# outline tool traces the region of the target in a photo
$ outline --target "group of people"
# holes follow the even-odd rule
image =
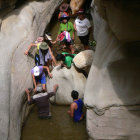
[[[81,41],[81,42],[84,46],[85,49],[88,49],[89,31],[90,33],[91,25],[89,21],[85,16],[85,13],[83,9],[80,9],[77,13],[77,17],[74,23],[74,25],[69,21],[70,17],[70,13],[65,10],[64,11],[65,7],[64,8],[60,7],[62,11],[59,12],[58,18],[60,22],[60,26],[58,32],[58,34],[55,41],[52,41],[51,35],[48,33],[46,33],[42,36],[38,37],[36,41],[35,42],[30,44],[27,49],[23,54],[28,55],[31,48],[35,47],[36,48],[35,59],[35,65],[36,66],[31,69],[31,73],[34,85],[34,90],[33,88],[34,93],[36,93],[33,97],[29,97],[32,90],[26,89],[25,91],[27,95],[28,103],[29,104],[31,104],[36,103],[38,107],[38,111],[40,119],[41,118],[50,118],[51,116],[49,98],[55,95],[56,92],[59,86],[56,83],[53,87],[53,88],[52,92],[48,93],[46,87],[46,75],[48,75],[51,79],[53,76],[50,71],[50,67],[52,67],[58,65],[56,61],[61,61],[64,63],[60,65],[65,67],[70,68],[72,63],[72,61],[76,54],[73,53],[75,53],[74,46],[75,32],[77,32],[77,35]],[[73,98],[73,102],[70,107],[70,109],[68,112],[69,115],[74,118],[74,121],[77,122],[83,119],[83,112],[82,110],[83,106],[83,102],[82,100],[78,98],[79,94],[77,91],[73,90],[71,93],[71,97]],[[55,57],[54,57],[52,49],[53,45],[57,42],[59,42],[62,47],[65,48],[66,51],[63,52]],[[41,84],[42,89],[40,90],[37,86]]]

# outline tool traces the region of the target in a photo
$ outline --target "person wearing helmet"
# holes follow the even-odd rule
[[[65,31],[69,33],[70,35],[71,41],[70,42],[66,42],[66,46],[69,46],[72,54],[74,53],[73,43],[74,39],[74,26],[73,25],[69,20],[70,17],[69,16],[66,12],[64,12],[59,15],[60,21],[60,26],[58,31],[58,35],[56,39],[58,41],[59,41],[59,37],[58,39],[59,34],[60,34]]]
[[[70,111],[69,109],[68,114],[71,115],[69,116],[73,118],[75,122],[78,122],[82,120],[84,116],[83,113],[83,101],[82,100],[78,98],[79,94],[77,91],[73,90],[71,93],[71,97],[73,98],[73,102],[70,107]]]

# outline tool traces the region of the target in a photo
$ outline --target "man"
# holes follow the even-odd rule
[[[44,91],[46,91],[46,76],[44,70],[47,70],[49,77],[52,78],[52,74],[50,72],[48,67],[46,66],[34,66],[36,67],[32,68],[31,72],[33,80],[34,86],[34,92],[36,92],[37,85],[40,84],[41,84]]]
[[[83,119],[83,115],[84,117],[83,113],[82,108],[83,110],[83,101],[80,99],[78,99],[79,93],[77,91],[73,90],[71,93],[71,97],[73,98],[73,103],[71,104],[70,109],[68,112],[69,115],[73,118],[75,122],[78,122]]]
[[[28,104],[30,105],[32,104],[36,104],[38,108],[38,112],[39,118],[43,119],[47,118],[47,119],[51,118],[50,105],[49,98],[55,95],[58,88],[58,86],[56,83],[53,87],[53,91],[48,93],[47,92],[41,93],[34,95],[31,99],[30,94],[30,92],[27,88],[25,91],[27,95]]]

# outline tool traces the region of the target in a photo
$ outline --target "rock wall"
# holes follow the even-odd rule
[[[87,115],[87,128],[89,136],[93,139],[97,140],[101,139],[108,140],[136,140],[140,139],[140,108],[139,110],[140,102],[140,85],[139,87],[140,79],[140,29],[140,2],[137,0],[123,1],[111,0],[106,1],[102,0],[94,0],[92,3],[92,7],[91,11],[93,19],[94,25],[94,37],[97,42],[96,50],[93,61],[87,81],[85,91],[84,102],[88,108]]]
[[[0,0],[0,10],[5,9],[3,8],[14,7],[15,4],[17,0]]]
[[[27,109],[26,105],[24,101],[25,97],[24,89],[32,86],[32,82],[30,72],[30,70],[33,65],[33,59],[30,57],[24,56],[23,52],[26,50],[28,45],[32,42],[40,35],[42,35],[51,18],[53,13],[58,5],[60,4],[61,0],[50,0],[52,1],[34,2],[26,4],[19,9],[14,10],[6,16],[1,19],[0,42],[1,53],[0,58],[0,78],[1,76],[0,89],[1,89],[0,94],[1,98],[0,99],[0,140],[19,140],[21,131],[21,123],[27,114]]]

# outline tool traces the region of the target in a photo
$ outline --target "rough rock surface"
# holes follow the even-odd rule
[[[0,10],[6,8],[10,7],[14,7],[15,4],[17,0],[0,0]]]
[[[74,57],[73,61],[76,67],[80,69],[90,66],[91,66],[93,60],[94,54],[95,53],[91,50],[86,50],[84,51],[83,51],[79,53]]]
[[[33,59],[30,57],[24,56],[24,52],[29,44],[35,40],[39,35],[42,35],[51,18],[54,11],[61,1],[62,0],[50,0],[52,1],[36,2],[32,2],[27,4],[23,6],[19,9],[17,9],[10,13],[6,16],[1,19],[0,45],[1,50],[0,61],[0,76],[1,80],[0,89],[1,89],[0,94],[1,98],[0,99],[0,140],[19,140],[21,131],[21,123],[27,113],[26,112],[27,107],[24,101],[25,96],[24,89],[32,86],[32,82],[31,77],[30,70],[33,65]]]
[[[75,90],[79,92],[79,98],[83,98],[85,88],[86,80],[85,76],[81,73],[77,72],[74,66],[73,66],[69,69],[65,68],[65,67],[61,69],[60,70],[58,65],[57,67],[54,68],[52,72],[53,76],[53,78],[51,79],[47,79],[47,88],[48,92],[52,91],[54,83],[55,84],[59,84],[59,86],[56,96],[51,99],[54,102],[58,104],[70,104],[72,102],[71,93],[72,90]]]
[[[70,6],[72,10],[72,14],[75,14],[83,5],[85,1],[86,0],[71,0],[70,2]]]
[[[136,0],[124,1],[119,1],[115,0],[111,1],[98,0],[94,0],[92,4],[92,11],[91,11],[94,23],[94,37],[97,43],[93,61],[86,84],[84,100],[85,104],[89,107],[89,111],[87,113],[87,126],[89,135],[94,139],[119,140],[119,139],[123,140],[134,139],[140,138],[140,128],[139,130],[140,122],[140,111],[139,107],[140,103],[140,85],[139,87],[140,79],[140,40],[140,30],[138,30],[140,23],[140,2]],[[132,108],[132,111],[129,109]],[[122,109],[124,112],[123,114]]]

